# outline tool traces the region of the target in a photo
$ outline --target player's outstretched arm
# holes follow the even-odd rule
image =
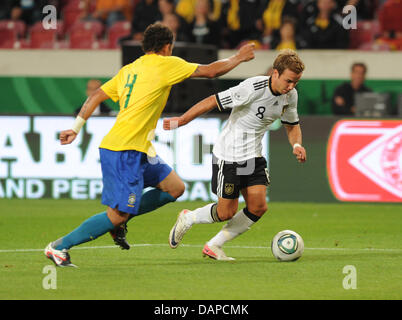
[[[302,145],[302,134],[301,129],[299,124],[295,125],[284,125],[286,130],[289,142],[291,145],[293,149],[293,153],[296,157],[297,161],[302,163],[306,161],[306,151],[304,147]]]
[[[236,67],[241,63],[254,59],[254,53],[255,45],[252,43],[244,45],[240,48],[236,54],[226,59],[219,60],[207,65],[199,65],[195,72],[190,77],[199,77],[214,78],[225,74],[230,71]]]
[[[94,93],[90,95],[84,103],[74,123],[72,128],[61,132],[59,138],[62,145],[69,144],[73,142],[78,134],[80,130],[87,120],[91,115],[98,105],[105,100],[109,99],[109,97],[102,89],[98,88]]]
[[[199,102],[192,107],[181,116],[179,117],[165,118],[163,121],[163,126],[164,130],[172,130],[184,125],[188,123],[199,116],[208,112],[217,107],[216,97],[212,95]]]

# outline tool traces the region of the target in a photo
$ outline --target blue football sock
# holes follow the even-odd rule
[[[136,216],[144,214],[153,211],[162,206],[170,202],[172,202],[176,201],[176,198],[175,198],[168,193],[155,188],[155,189],[150,190],[143,194],[141,198],[140,206],[137,214],[135,215],[131,215],[129,216],[129,220]]]
[[[74,246],[93,240],[111,230],[115,227],[114,226],[108,217],[106,212],[102,212],[91,217],[85,221],[77,228],[70,233],[63,237],[55,241],[52,245],[56,250],[69,249]]]

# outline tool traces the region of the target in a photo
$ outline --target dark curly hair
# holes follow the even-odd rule
[[[152,24],[147,27],[144,33],[144,37],[142,43],[142,48],[145,53],[152,52],[158,52],[167,44],[173,44],[173,34],[171,30],[166,26],[158,22],[153,24]]]

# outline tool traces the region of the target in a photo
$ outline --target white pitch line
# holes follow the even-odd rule
[[[347,251],[378,252],[389,252],[402,253],[402,249],[394,248],[341,248],[305,248],[305,250],[310,250],[333,251]],[[6,249],[4,250],[0,249],[0,253],[16,253],[39,252],[44,251],[44,249]],[[79,250],[102,249],[111,249],[118,248],[118,246],[110,245],[112,246],[93,246],[75,247],[71,250]],[[269,249],[269,246],[225,246],[225,248],[246,249]],[[168,244],[131,244],[132,247],[168,247]],[[194,247],[201,248],[204,246],[202,245],[181,244],[182,247]]]

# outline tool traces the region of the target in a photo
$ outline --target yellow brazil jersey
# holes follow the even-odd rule
[[[120,110],[115,123],[111,130],[104,138],[101,143],[100,147],[114,151],[135,150],[146,153],[153,158],[156,154],[151,142],[154,137],[154,131],[158,121],[167,101],[170,92],[171,86],[182,81],[191,76],[199,64],[189,63],[179,57],[171,56],[163,56],[155,54],[146,54],[131,63],[125,66],[110,80],[104,84],[101,88],[113,101],[119,100]]]

